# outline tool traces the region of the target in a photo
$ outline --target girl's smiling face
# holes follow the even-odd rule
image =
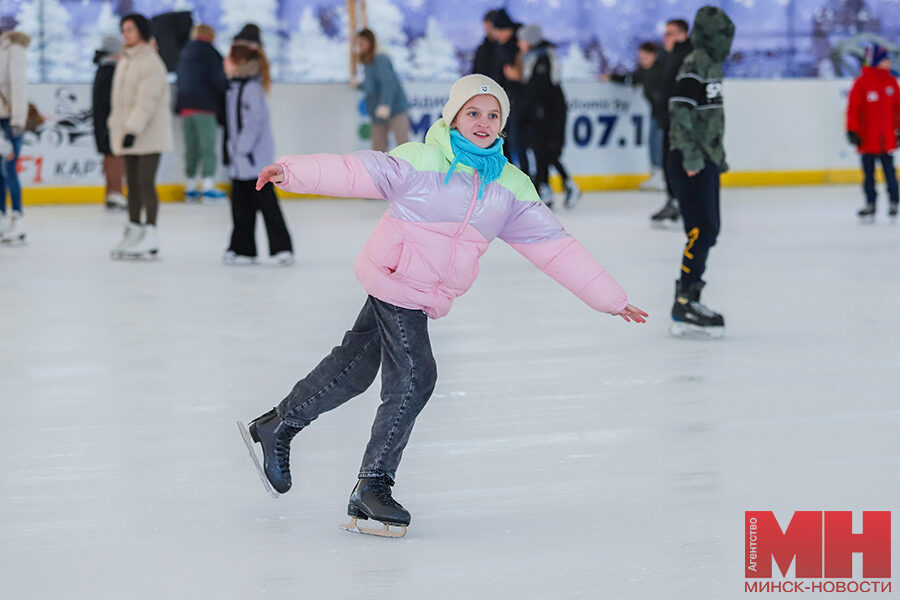
[[[452,124],[465,138],[481,148],[486,148],[492,145],[499,134],[502,120],[502,116],[499,101],[493,95],[481,94],[473,97],[459,110]]]

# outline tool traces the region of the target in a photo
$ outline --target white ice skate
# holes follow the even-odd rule
[[[125,257],[133,259],[142,259],[155,258],[158,254],[159,250],[157,236],[157,229],[155,225],[143,225],[143,231],[139,240],[133,245],[125,249],[123,253]]]
[[[111,258],[116,259],[123,258],[125,251],[135,245],[140,240],[143,230],[140,224],[130,223],[126,227],[122,239],[111,249],[110,254]]]
[[[665,191],[666,185],[662,170],[658,168],[654,168],[651,172],[650,176],[639,184],[639,189],[642,191],[652,191],[656,192],[661,191]]]
[[[23,245],[26,240],[26,232],[23,214],[19,212],[14,212],[6,229],[0,237],[0,239],[4,244],[15,245]]]
[[[257,264],[256,257],[240,255],[231,250],[227,250],[223,256],[223,263],[227,265],[253,265]]]
[[[275,254],[273,258],[278,265],[283,266],[289,266],[295,264],[294,254],[289,251],[282,251],[276,254]]]
[[[109,210],[123,210],[127,209],[127,199],[121,193],[111,192],[105,196],[105,207]]]

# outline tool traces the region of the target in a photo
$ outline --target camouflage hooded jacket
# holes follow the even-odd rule
[[[726,13],[717,7],[706,6],[698,10],[690,38],[694,49],[686,56],[678,75],[675,90],[669,100],[670,124],[670,149],[681,151],[684,171],[702,171],[706,159],[716,164],[723,172],[728,169],[723,145],[724,127],[722,64],[729,54],[736,27]]]

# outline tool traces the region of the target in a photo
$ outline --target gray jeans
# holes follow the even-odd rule
[[[436,367],[427,330],[428,318],[422,311],[401,308],[369,296],[354,325],[345,335],[341,344],[333,349],[304,379],[300,380],[276,409],[278,415],[291,426],[303,428],[323,413],[333,409],[368,389],[381,367],[381,403],[377,411],[359,473],[359,477],[388,476],[392,482],[416,419],[433,392],[437,376]]]

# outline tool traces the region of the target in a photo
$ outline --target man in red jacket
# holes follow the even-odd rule
[[[860,76],[855,80],[850,92],[847,113],[847,138],[855,146],[862,157],[866,206],[857,213],[860,218],[869,222],[874,221],[876,194],[874,171],[876,160],[880,160],[888,189],[890,203],[889,214],[892,218],[897,216],[900,199],[896,174],[894,169],[892,152],[897,148],[898,132],[900,128],[900,87],[891,72],[891,63],[887,49],[873,43],[866,51],[866,63]]]

